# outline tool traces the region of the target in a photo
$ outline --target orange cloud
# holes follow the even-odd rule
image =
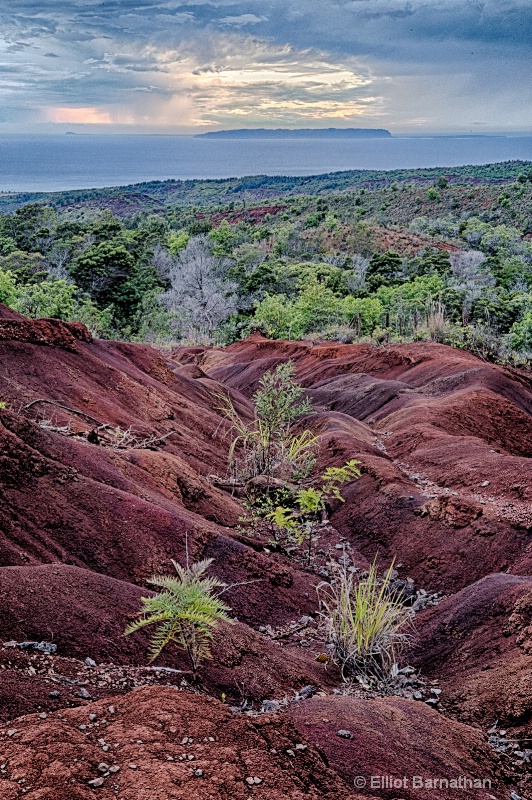
[[[79,107],[75,108],[63,107],[56,107],[49,110],[49,120],[55,123],[80,124],[101,124],[105,125],[114,123],[109,112],[102,111],[94,107]]]

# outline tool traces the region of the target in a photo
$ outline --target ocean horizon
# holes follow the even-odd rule
[[[265,139],[255,138],[222,139],[160,134],[84,134],[70,132],[62,135],[0,134],[0,192],[47,192],[120,186],[151,181],[236,178],[254,175],[306,176],[351,170],[384,170],[477,165],[515,160],[532,161],[532,134],[441,134],[395,135],[385,138],[318,139],[308,138]]]

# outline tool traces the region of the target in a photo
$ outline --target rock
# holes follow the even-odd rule
[[[92,697],[88,691],[83,687],[82,686],[76,694],[76,696],[77,696],[83,699],[91,700],[93,698]]]
[[[250,776],[245,778],[246,782],[249,786],[258,785],[262,784],[263,780],[259,777],[254,777]]]
[[[88,782],[88,785],[94,788],[99,788],[103,786],[105,782],[105,778],[103,777],[99,777]]]
[[[351,731],[343,729],[337,731],[337,736],[344,739],[352,739],[353,735]]]
[[[262,706],[262,710],[266,713],[274,713],[280,710],[280,703],[277,701],[264,700]]]
[[[55,690],[50,692],[49,693],[48,697],[55,699],[61,697],[61,693],[59,691]]]
[[[108,772],[109,770],[109,766],[106,762],[101,762],[98,766],[97,768],[98,772],[102,773],[103,774]]]
[[[90,667],[95,667],[97,666],[96,662],[92,659],[88,657],[84,660],[85,665],[89,666]]]
[[[12,737],[17,733],[17,729],[8,729],[7,734],[8,737]]]
[[[120,766],[118,765],[114,765],[109,768],[109,773],[111,774],[115,774],[119,772],[120,770]]]
[[[19,649],[24,650],[31,650],[42,653],[47,654],[52,654],[56,653],[57,649],[57,645],[52,643],[43,641],[39,642],[35,641],[24,641],[17,645]]]
[[[194,772],[194,776],[197,777],[202,777],[204,774],[203,770],[198,768]]]
[[[308,685],[304,687],[298,692],[300,698],[307,699],[313,696],[314,692],[315,691],[313,686],[312,685]]]

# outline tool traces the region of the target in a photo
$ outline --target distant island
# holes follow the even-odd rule
[[[387,129],[355,128],[297,129],[261,129],[243,129],[215,131],[195,135],[195,138],[229,138],[233,139],[248,138],[266,139],[279,138],[326,138],[330,139],[345,138],[388,138],[393,135]]]

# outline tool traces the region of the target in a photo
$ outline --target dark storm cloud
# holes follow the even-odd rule
[[[531,0],[237,0],[34,0],[10,0],[8,9],[0,13],[0,61],[0,104],[20,108],[47,102],[62,106],[128,103],[130,96],[167,98],[181,93],[184,102],[201,103],[203,116],[195,124],[206,118],[209,101],[231,111],[231,104],[248,116],[255,91],[258,106],[269,109],[278,104],[280,124],[300,96],[302,113],[314,106],[327,109],[327,87],[331,86],[330,113],[343,102],[356,114],[357,103],[367,103],[367,119],[374,112],[374,121],[428,126],[442,124],[442,97],[450,104],[446,119],[469,127],[468,114],[476,114],[494,127],[504,111],[518,105],[523,128],[532,126],[529,77],[532,36]],[[258,76],[255,84],[246,70],[246,56]],[[325,65],[312,89],[317,64]],[[309,80],[298,81],[298,63]]]

